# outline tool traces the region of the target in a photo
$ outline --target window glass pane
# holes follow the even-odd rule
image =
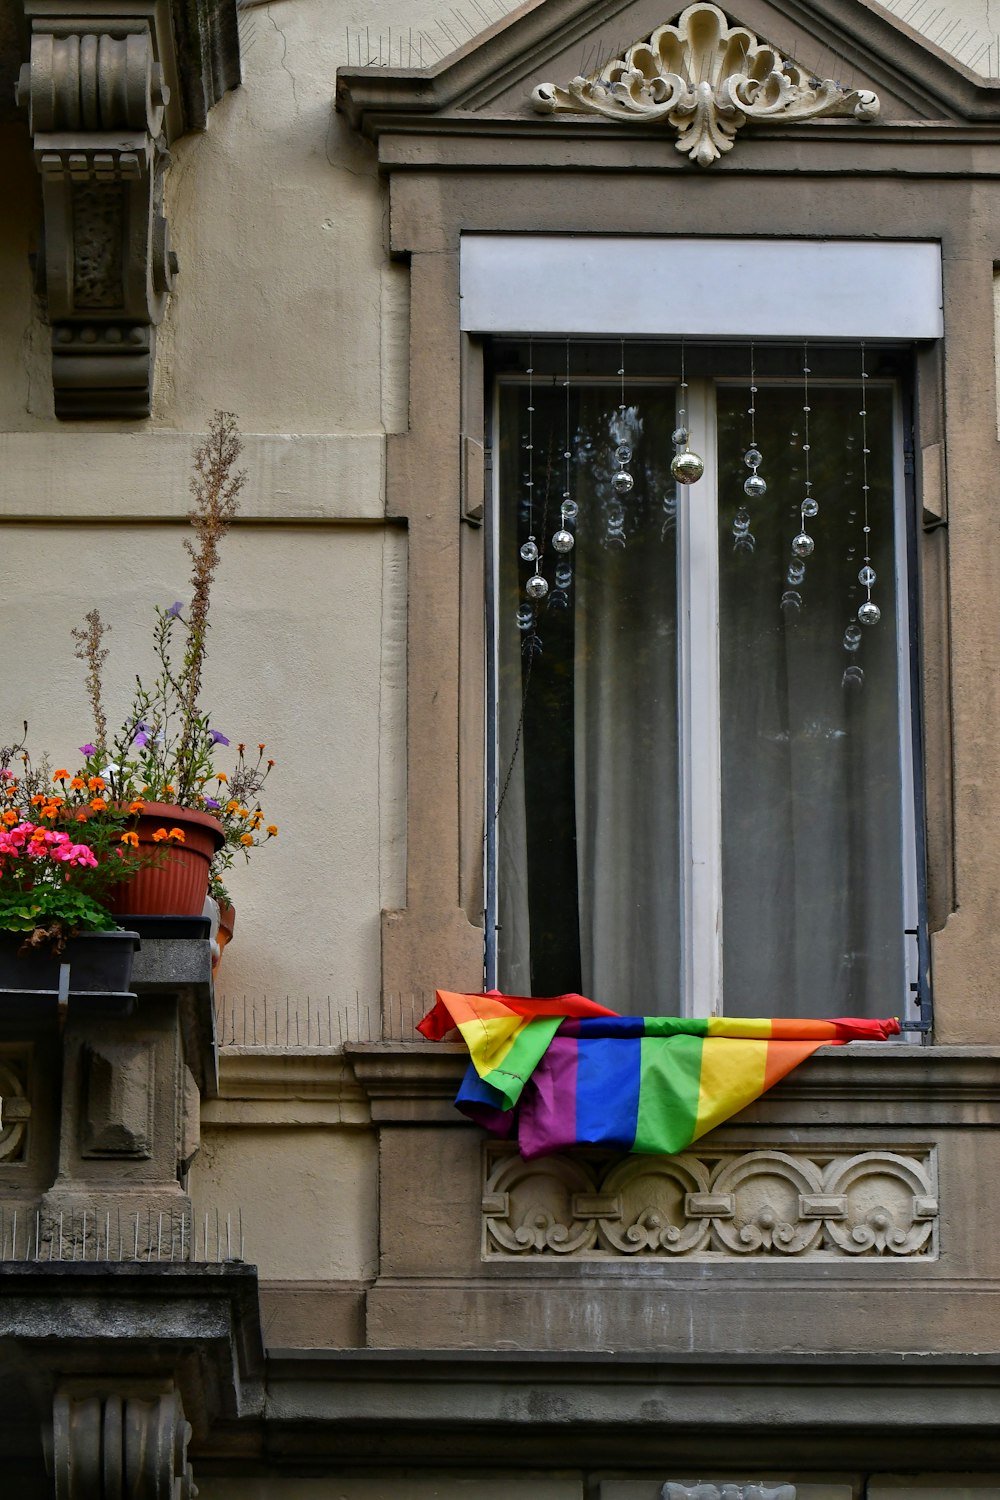
[[[802,389],[760,382],[756,403],[756,436],[768,493],[757,500],[744,496],[749,428],[747,386],[718,389],[724,997],[728,1015],[884,1014],[899,1010],[905,994],[902,880],[902,805],[892,474],[892,391],[872,381],[868,393],[868,467],[871,564],[878,575],[871,594],[882,612],[879,623],[850,631],[861,640],[856,650],[845,649],[845,634],[866,594],[857,577],[865,556],[859,386],[821,384],[813,358],[809,467],[819,511],[807,524],[815,545],[811,555],[796,559],[789,544],[800,527],[805,471]],[[742,506],[750,515],[753,551],[736,548],[733,525]]]
[[[618,383],[583,378],[564,385],[565,345],[534,356],[533,490],[528,489],[528,388],[524,380],[501,383],[499,400],[498,671],[498,982],[507,992],[543,994],[580,990],[625,1013],[678,1010],[679,896],[675,490],[669,469],[676,404],[673,389],[648,379],[630,383],[623,413]],[[518,553],[531,534],[543,545],[542,570],[551,590],[538,609],[535,630],[521,631],[516,620],[532,568]],[[576,546],[560,558],[551,549],[564,493],[567,421]],[[573,346],[574,362],[617,371],[618,348]],[[622,502],[614,492],[615,450],[623,439],[635,450],[625,465],[635,482]],[[558,587],[557,565],[569,581]]]

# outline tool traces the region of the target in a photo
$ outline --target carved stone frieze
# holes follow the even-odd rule
[[[62,1389],[54,1396],[51,1458],[56,1500],[192,1500],[197,1493],[186,1454],[191,1432],[177,1391],[143,1397],[118,1393],[78,1395]]]
[[[719,1485],[708,1483],[699,1483],[690,1485],[674,1482],[667,1482],[662,1487],[660,1500],[796,1500],[796,1486],[789,1484],[769,1486],[759,1483],[738,1484],[726,1483]]]
[[[27,1153],[27,1130],[32,1108],[28,1097],[28,1079],[29,1057],[27,1051],[4,1050],[0,1055],[0,1164],[23,1162]]]
[[[508,1146],[486,1146],[483,1209],[483,1258],[540,1255],[595,1259],[628,1256],[706,1260],[755,1257],[818,1259],[931,1257],[937,1254],[936,1160],[932,1147],[913,1156],[887,1150],[783,1151],[768,1148],[710,1155],[612,1156],[602,1153],[555,1154],[527,1162]]]
[[[733,148],[736,132],[747,123],[780,124],[825,116],[853,117],[866,120],[877,118],[881,106],[874,92],[846,89],[831,79],[820,80],[742,26],[732,25],[718,6],[698,2],[684,10],[675,25],[663,25],[593,75],[573,78],[565,89],[547,82],[536,87],[531,97],[539,112],[593,114],[630,124],[664,122],[679,132],[675,148],[705,167]]]

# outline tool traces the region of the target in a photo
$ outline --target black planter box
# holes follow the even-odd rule
[[[134,955],[140,945],[139,935],[131,930],[82,934],[69,940],[61,955],[54,955],[45,947],[23,958],[17,953],[24,940],[24,933],[0,932],[0,990],[21,994],[37,992],[58,992],[60,987],[60,969],[63,964],[69,964],[69,994],[106,994],[123,995],[129,992]]]

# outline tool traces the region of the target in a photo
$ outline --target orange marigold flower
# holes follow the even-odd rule
[[[144,804],[141,800],[136,800],[129,804],[128,811],[132,814],[138,814],[143,812],[144,808]]]
[[[245,752],[246,747],[244,743],[238,743],[237,748],[238,754],[242,756]]]
[[[138,848],[139,844],[138,835],[134,832],[125,832],[121,837],[121,843],[129,845],[133,848]]]
[[[88,788],[95,791],[101,791],[105,789],[107,784],[104,779],[98,776],[90,777],[87,783]]]
[[[272,768],[275,764],[274,760],[269,758],[266,763],[268,769]]]
[[[168,837],[173,840],[183,843],[185,840],[185,833],[180,827],[174,827],[169,832]]]
[[[47,806],[40,810],[40,817],[48,819],[55,819],[58,811],[55,807]]]
[[[18,821],[18,815],[14,810],[10,809],[2,814],[2,821],[9,826],[15,825]]]
[[[164,784],[163,789],[163,795],[173,796],[175,792],[175,787],[171,784]]]
[[[86,812],[81,811],[76,814],[76,821],[82,823],[88,822]]]
[[[273,825],[268,825],[266,831],[269,837],[274,837],[278,835],[278,826],[271,824]]]
[[[167,838],[167,832],[165,828],[160,828],[153,833],[152,837],[154,842],[161,842]]]
[[[38,806],[47,800],[45,794],[35,794],[31,799],[31,806]]]
[[[77,776],[72,778],[70,782],[70,787],[75,790],[79,790],[84,788],[86,784],[83,778]]]
[[[260,742],[258,746],[259,751],[263,752],[266,747],[266,743]]]
[[[225,812],[232,813],[238,811],[239,803],[235,800],[230,800],[226,805]]]
[[[90,806],[93,810],[100,811],[105,810],[108,805],[106,800],[100,797],[95,797],[90,802]]]
[[[228,776],[224,773],[217,773],[216,779],[219,783],[226,784],[228,783]]]
[[[64,806],[65,798],[54,796],[50,796],[47,800],[47,806],[54,808],[58,808]]]
[[[240,843],[245,846],[252,846],[254,841],[252,834],[247,832],[240,836]]]
[[[244,806],[239,806],[238,811],[239,815],[242,819],[246,819],[249,815],[249,809]]]
[[[66,769],[57,769],[53,774],[52,779],[55,783],[69,778],[70,772]]]

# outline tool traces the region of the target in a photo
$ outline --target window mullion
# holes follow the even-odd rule
[[[722,1013],[721,809],[721,738],[719,642],[719,572],[717,531],[718,477],[714,386],[708,381],[689,381],[686,424],[691,432],[691,446],[704,458],[705,470],[698,484],[678,488],[679,702],[681,789],[681,836],[683,936],[682,955],[683,1008],[696,1017]]]

